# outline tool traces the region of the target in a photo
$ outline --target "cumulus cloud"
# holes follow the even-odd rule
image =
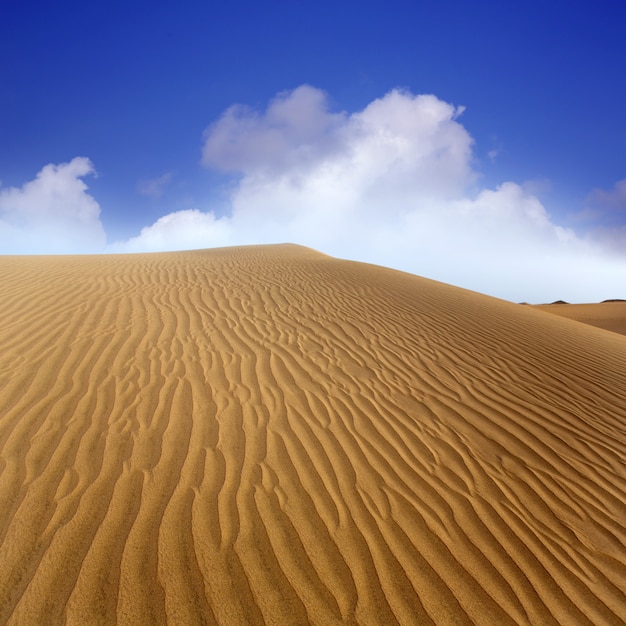
[[[138,236],[123,242],[117,242],[108,246],[107,251],[112,252],[141,252],[172,251],[188,249],[213,247],[223,245],[225,241],[229,241],[232,237],[230,220],[226,218],[216,218],[213,212],[201,212],[196,209],[173,212],[160,218],[153,225],[143,228]]]
[[[179,212],[161,219],[130,241],[117,243],[117,249],[132,251],[294,241],[340,257],[378,263],[513,300],[587,300],[621,296],[625,259],[607,259],[598,241],[585,240],[555,222],[529,186],[506,181],[495,189],[480,189],[473,165],[473,140],[460,121],[463,110],[430,95],[416,95],[395,89],[356,113],[331,112],[325,92],[306,85],[277,95],[263,112],[234,105],[204,131],[203,165],[236,175],[227,211],[221,216],[199,210]]]
[[[325,93],[306,84],[292,91],[279,94],[269,105],[263,115],[243,105],[231,106],[221,117],[205,131],[205,142],[203,150],[203,164],[223,171],[281,173],[285,168],[304,167],[308,163],[314,164],[342,147],[336,143],[336,133],[342,128],[346,115],[329,113]]]
[[[18,188],[12,187],[0,190],[0,252],[4,254],[34,254],[83,253],[103,251],[105,243],[105,234],[99,218],[100,208],[95,199],[86,192],[88,188],[82,179],[86,176],[95,173],[92,163],[87,158],[78,157],[67,163],[46,165],[37,175],[35,179]]]

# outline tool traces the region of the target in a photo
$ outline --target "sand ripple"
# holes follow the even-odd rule
[[[626,337],[537,311],[383,268],[336,260],[303,248],[288,245],[166,254],[96,257],[0,257],[0,623],[17,624],[532,624],[621,624],[626,620]]]

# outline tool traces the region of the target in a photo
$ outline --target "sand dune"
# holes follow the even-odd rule
[[[584,323],[625,335],[626,335],[626,301],[617,300],[598,303],[582,304],[562,304],[538,305],[534,307],[540,310],[558,315]]]
[[[499,624],[621,624],[626,618],[626,337],[538,311],[391,270],[331,258],[297,246],[288,245],[149,255],[0,258],[0,624]]]

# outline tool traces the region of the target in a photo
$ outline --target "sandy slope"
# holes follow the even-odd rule
[[[533,307],[540,310],[551,313],[618,333],[626,335],[626,301],[607,301],[607,302],[587,304],[561,304],[539,305]]]
[[[58,258],[0,257],[0,623],[22,624],[342,624],[620,624],[626,620],[626,337],[512,304],[386,269],[336,260],[294,245],[155,255]]]

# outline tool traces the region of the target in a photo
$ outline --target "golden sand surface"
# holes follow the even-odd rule
[[[297,246],[283,245],[144,255],[0,258],[0,624],[290,624],[457,624],[616,625],[626,620],[626,337],[521,306],[385,268],[339,260]]]
[[[607,302],[584,304],[560,304],[538,305],[534,307],[540,310],[558,315],[584,323],[625,335],[626,335],[626,301],[605,301]]]

